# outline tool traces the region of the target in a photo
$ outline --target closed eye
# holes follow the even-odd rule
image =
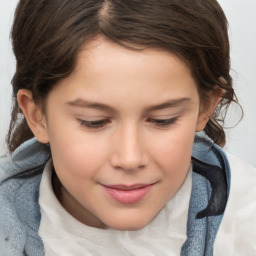
[[[165,119],[160,119],[148,118],[147,121],[154,124],[155,125],[159,127],[161,127],[165,128],[170,126],[176,123],[178,119],[178,117],[173,117],[175,118]]]
[[[81,126],[86,127],[84,128],[95,130],[103,128],[112,121],[108,120],[110,119],[95,120],[91,121],[79,119],[78,120]],[[162,128],[166,128],[176,123],[178,119],[178,117],[173,117],[175,118],[165,119],[161,119],[149,118],[148,117],[147,122],[151,123],[156,126]]]
[[[97,120],[91,121],[78,119],[78,120],[80,123],[80,125],[89,129],[96,129],[94,130],[99,129],[104,127],[111,121],[107,119]]]

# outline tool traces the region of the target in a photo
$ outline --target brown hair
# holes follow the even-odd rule
[[[225,112],[230,103],[236,100],[230,75],[230,52],[226,16],[216,0],[128,0],[20,0],[16,10],[12,34],[13,48],[17,62],[17,69],[12,81],[14,101],[13,105],[12,118],[7,139],[9,150],[12,151],[25,141],[33,136],[18,105],[16,96],[19,89],[25,88],[31,90],[36,103],[43,102],[47,95],[60,79],[67,77],[74,69],[77,55],[82,45],[100,34],[121,45],[135,49],[152,48],[159,48],[172,52],[188,64],[197,83],[201,101],[206,105],[209,93],[218,87],[224,89],[224,94],[215,112],[210,118],[205,129],[206,134],[222,147],[225,143],[225,133],[220,122],[225,120],[220,114]]]

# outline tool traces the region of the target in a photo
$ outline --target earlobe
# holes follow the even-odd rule
[[[206,113],[203,111],[204,112],[200,112],[197,120],[196,131],[197,132],[203,131],[206,125],[209,120],[210,116],[206,115],[208,114]]]
[[[21,89],[20,91],[19,89],[17,96],[17,100],[22,111],[26,119],[27,123],[34,135],[37,139],[39,141],[42,143],[48,143],[49,141],[48,133],[47,128],[45,117],[43,113],[40,105],[35,103],[33,99],[32,92],[29,90],[25,89]]]
[[[214,113],[215,109],[222,98],[223,93],[222,89],[217,89],[212,96],[209,101],[202,106],[200,110],[199,115],[197,120],[196,131],[197,132],[203,131],[213,113]]]

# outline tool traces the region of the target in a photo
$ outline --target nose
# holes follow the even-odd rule
[[[119,169],[126,171],[135,171],[143,168],[147,165],[147,160],[145,146],[143,142],[142,135],[138,128],[130,126],[127,126],[124,128],[117,131],[113,139],[112,147],[113,147],[112,155],[111,159],[111,163],[114,168]]]

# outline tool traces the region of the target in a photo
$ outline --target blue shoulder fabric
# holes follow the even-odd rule
[[[49,150],[46,146],[38,142],[34,139],[31,139],[23,144],[11,155],[0,160],[0,221],[1,225],[0,232],[0,255],[11,255],[20,256],[18,255],[39,256],[44,255],[43,250],[43,244],[38,234],[39,225],[41,216],[38,202],[39,194],[39,187],[41,179],[41,174],[45,164],[50,155]]]
[[[224,152],[207,137],[202,135],[197,137],[196,135],[193,150],[193,155],[192,159],[193,167],[192,191],[191,195],[187,226],[187,239],[182,247],[181,254],[183,256],[203,256],[201,255],[209,256],[213,255],[214,242],[223,216],[229,192],[230,182],[230,169],[229,164]]]
[[[22,145],[9,157],[0,159],[0,221],[1,225],[0,232],[0,255],[31,256],[44,256],[43,243],[38,234],[39,226],[41,217],[40,212],[40,207],[38,202],[41,177],[42,170],[50,156],[50,151],[48,147],[36,141],[36,139],[31,139]],[[207,138],[201,135],[195,137],[192,160],[193,164],[193,180],[187,227],[187,239],[182,248],[181,253],[182,256],[209,256],[213,255],[213,247],[215,238],[222,219],[223,213],[228,195],[230,178],[230,170],[228,162],[224,152]]]

